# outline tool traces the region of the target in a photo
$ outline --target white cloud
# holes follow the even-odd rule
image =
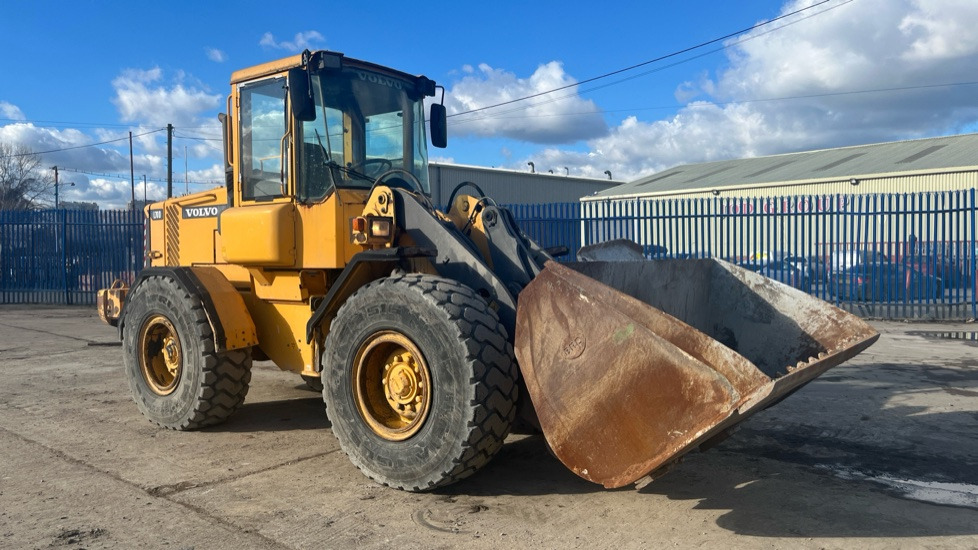
[[[0,142],[15,144],[25,146],[38,153],[46,151],[60,151],[43,155],[43,162],[53,165],[71,166],[77,169],[107,171],[120,169],[124,166],[128,171],[128,154],[124,157],[115,150],[97,147],[88,147],[97,141],[92,137],[76,129],[63,129],[38,127],[31,123],[22,122],[0,126]],[[117,131],[115,137],[119,137]]]
[[[651,122],[629,117],[607,135],[589,141],[590,154],[552,149],[538,154],[543,163],[571,166],[580,173],[597,176],[609,168],[617,179],[629,179],[680,164],[947,134],[973,129],[978,119],[978,86],[942,86],[934,85],[974,81],[978,57],[978,36],[970,30],[978,27],[978,4],[972,0],[859,0],[766,34],[757,30],[751,40],[733,45],[728,52],[729,64],[714,77],[677,85],[676,99],[698,98],[669,118]],[[783,14],[811,4],[811,0],[792,0],[782,7]]]
[[[744,154],[766,154],[795,149],[855,144],[955,132],[978,118],[974,87],[961,86],[891,90],[975,80],[973,68],[978,64],[978,39],[968,30],[978,26],[978,4],[956,0],[864,0],[852,3],[736,46],[730,54],[731,66],[716,78],[713,96],[721,100],[742,100],[819,95],[823,97],[746,104],[752,112],[764,119],[771,136],[742,136]],[[783,13],[803,7],[809,0],[795,0],[784,6]],[[848,92],[881,90],[854,94]]]
[[[147,133],[174,124],[176,141],[175,152],[187,146],[189,155],[193,158],[211,158],[221,155],[221,128],[215,113],[224,103],[222,94],[212,94],[191,76],[178,72],[168,78],[159,67],[146,70],[127,69],[111,82],[117,94],[112,100],[118,109],[122,121],[134,124],[135,143],[145,155],[165,155],[165,132]]]
[[[100,209],[123,209],[128,207],[133,195],[133,188],[129,179],[104,178],[92,178],[83,186],[67,187],[63,189],[62,200],[73,202],[94,202],[98,204]],[[145,195],[148,200],[160,200],[166,196],[166,183],[148,181],[145,188]],[[136,201],[142,201],[144,196],[144,186],[142,180],[137,176],[134,189]],[[182,194],[182,183],[179,188]]]
[[[212,162],[221,156],[220,126],[215,117],[208,113],[223,105],[223,95],[209,94],[200,83],[185,73],[178,72],[168,75],[158,68],[147,70],[132,69],[124,71],[112,82],[117,94],[112,100],[118,109],[123,122],[132,123],[134,150],[133,163],[138,180],[143,173],[152,178],[165,177],[166,164],[165,149],[166,133],[157,131],[171,121],[175,127],[175,181],[182,192],[180,168],[185,154],[192,159],[207,159]],[[0,141],[25,146],[42,155],[42,164],[46,167],[57,165],[62,168],[62,181],[76,183],[62,188],[64,201],[97,202],[101,208],[122,208],[128,203],[131,191],[129,177],[115,178],[103,175],[128,174],[130,167],[127,129],[115,128],[85,129],[40,127],[26,121],[0,125]],[[191,172],[191,180],[222,182],[224,168],[216,166]],[[23,115],[17,107],[5,102],[0,104],[1,114]],[[149,196],[159,198],[164,192],[154,193],[154,186],[149,184]],[[141,181],[137,193],[141,196]]]
[[[907,13],[900,23],[899,29],[913,41],[902,55],[908,60],[929,61],[972,55],[978,47],[978,35],[974,31],[974,25],[978,18],[978,4],[972,0],[935,0],[914,2],[914,9]]]
[[[258,44],[266,48],[288,50],[297,53],[307,49],[315,49],[319,48],[318,44],[324,43],[325,39],[322,34],[316,31],[304,31],[296,33],[292,41],[286,41],[278,42],[271,32],[265,32]]]
[[[0,101],[0,118],[15,120],[25,120],[26,118],[20,108],[6,101]]]
[[[477,70],[467,65],[463,67],[464,76],[452,85],[446,96],[446,105],[450,115],[497,104],[567,86],[572,86],[558,92],[546,93],[538,97],[512,105],[455,117],[449,119],[453,134],[489,137],[504,137],[536,143],[563,144],[596,137],[607,132],[607,126],[595,102],[578,97],[575,79],[565,73],[561,63],[554,61],[540,66],[528,78],[521,78],[510,72],[481,63]]]
[[[189,173],[189,180],[197,182],[212,182],[216,185],[222,185],[224,181],[225,175],[223,164],[215,164],[205,169],[199,170],[191,170]]]
[[[604,171],[611,171],[615,180],[627,181],[679,164],[755,155],[780,146],[783,140],[799,140],[805,137],[804,128],[773,132],[771,123],[762,115],[743,105],[721,107],[703,102],[690,106],[671,118],[653,122],[643,122],[634,117],[628,117],[607,135],[588,142],[589,152],[569,151],[551,148],[515,163],[514,167],[524,165],[526,161],[534,161],[539,169],[568,166],[572,175],[602,178],[607,177]]]
[[[214,110],[221,105],[223,96],[219,94],[211,94],[193,85],[185,86],[180,80],[182,75],[178,75],[177,81],[169,85],[162,84],[163,72],[159,67],[147,70],[135,69],[127,69],[111,83],[116,93],[112,101],[118,108],[122,122],[141,124],[151,127],[165,127],[169,122],[179,127],[197,127],[201,122],[198,118],[201,112]]]
[[[214,48],[208,48],[210,47],[204,49],[209,60],[219,63],[224,63],[227,59],[227,55],[221,50]]]

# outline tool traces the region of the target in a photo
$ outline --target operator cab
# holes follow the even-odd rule
[[[240,83],[238,92],[240,104],[241,200],[246,201],[272,201],[292,194],[298,202],[308,204],[321,202],[337,189],[370,189],[381,175],[385,185],[404,186],[429,195],[424,98],[435,94],[435,83],[424,77],[417,77],[368,63],[345,58],[341,54],[321,51],[303,54],[303,66],[263,79]],[[432,107],[433,145],[444,147],[445,108],[435,103]],[[292,155],[287,149],[294,144],[296,150]],[[290,164],[295,173],[289,176]]]

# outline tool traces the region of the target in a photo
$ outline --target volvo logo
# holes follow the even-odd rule
[[[401,90],[403,89],[403,83],[399,80],[371,73],[361,71],[357,71],[357,75],[359,76],[360,80],[382,85]]]
[[[224,205],[214,205],[212,206],[184,207],[182,210],[182,219],[215,218],[227,207]]]

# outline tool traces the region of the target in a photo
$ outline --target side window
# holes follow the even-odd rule
[[[286,82],[284,78],[276,78],[245,86],[240,89],[241,114],[240,131],[242,186],[242,199],[247,200],[268,200],[282,196],[284,183],[288,181],[288,164],[285,138],[287,130],[286,103]]]

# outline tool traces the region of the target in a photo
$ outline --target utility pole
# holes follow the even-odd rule
[[[173,194],[173,165],[172,149],[173,129],[173,125],[168,123],[167,126],[167,160],[168,158],[167,167],[167,198],[172,198]]]
[[[132,133],[130,130],[129,135],[130,162],[131,182],[131,209],[134,210],[135,208],[135,199],[134,176],[133,151],[132,137]]]
[[[185,194],[189,194],[189,182],[188,153],[188,149],[185,144]]]
[[[59,204],[58,190],[59,180],[59,170],[58,166],[53,166],[51,170],[54,170],[55,178],[54,189],[55,187],[55,207],[57,211]]]
[[[144,191],[143,196],[144,194],[144,202],[143,207],[147,206],[146,205],[147,199],[147,192],[146,188],[147,184],[146,176],[145,174],[141,177],[143,177],[143,181]]]

